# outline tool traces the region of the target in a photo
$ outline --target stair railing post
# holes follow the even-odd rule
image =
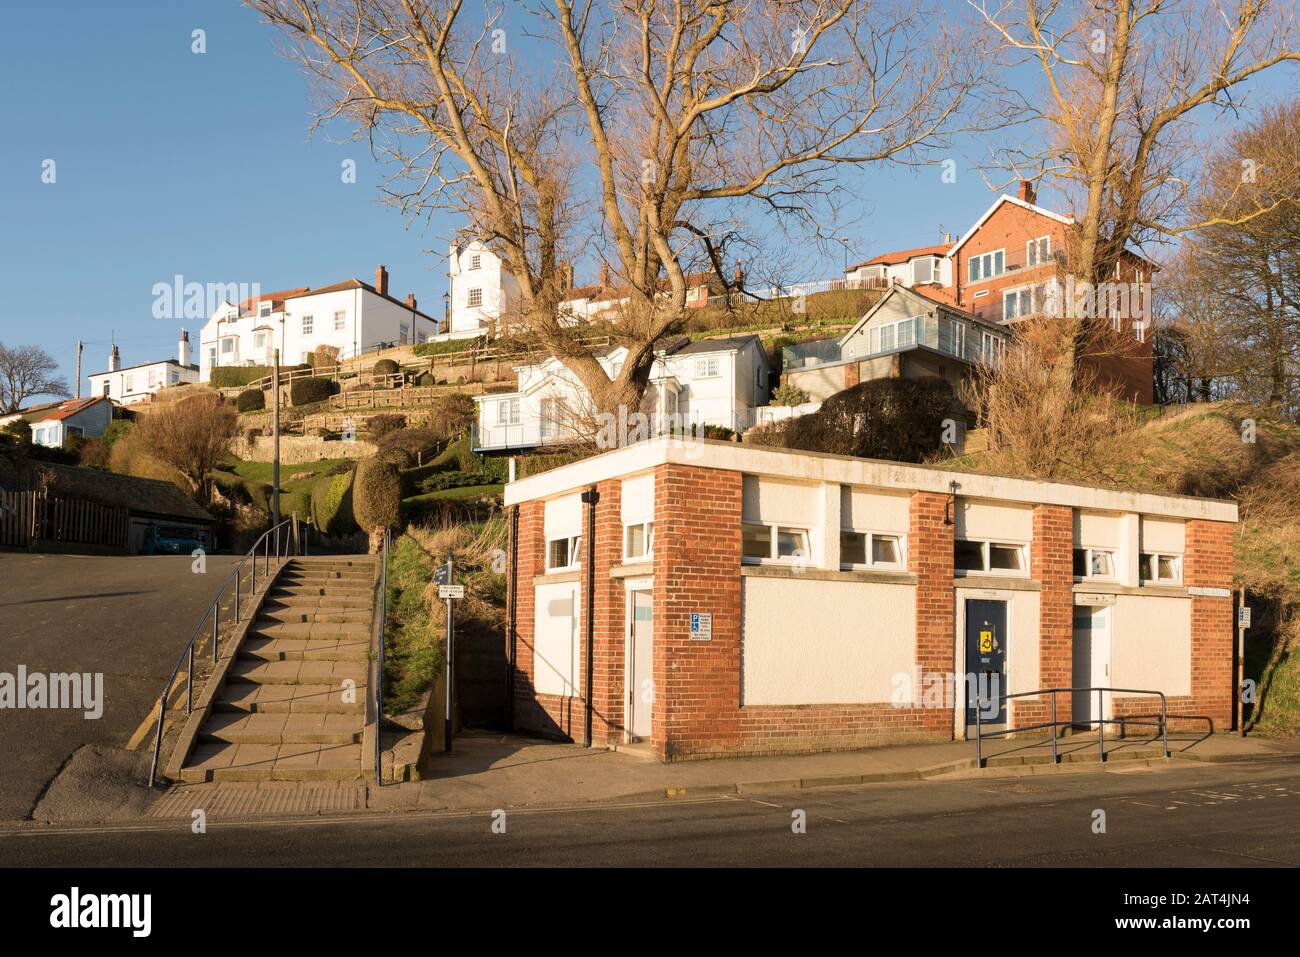
[[[1098,698],[1098,735],[1099,763],[1104,761],[1104,722],[1103,699],[1104,690],[1100,686],[1097,690]]]
[[[194,657],[194,645],[192,641],[189,646],[188,653],[187,682],[187,701],[186,714],[192,713],[193,696],[192,695],[193,679]]]
[[[217,607],[214,605],[211,610],[212,614],[212,642],[213,646],[214,662],[218,659],[218,622],[219,616]]]
[[[1059,763],[1057,740],[1058,727],[1057,722],[1058,718],[1057,707],[1057,689],[1053,689],[1051,694],[1052,710],[1052,743],[1053,761],[1054,765]]]

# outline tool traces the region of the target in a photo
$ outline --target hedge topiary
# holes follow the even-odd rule
[[[333,393],[333,382],[329,379],[318,377],[304,377],[293,380],[290,386],[290,404],[295,407],[325,401]]]
[[[939,377],[870,380],[837,393],[826,400],[819,411],[790,420],[783,433],[784,447],[812,451],[919,463],[941,446],[945,418],[959,418],[963,413],[949,382]]]
[[[352,488],[353,511],[357,525],[364,531],[369,532],[378,527],[395,527],[400,525],[402,493],[402,477],[396,464],[377,455],[363,460],[358,466]]]
[[[349,470],[333,475],[323,476],[313,484],[311,498],[313,523],[319,531],[331,536],[346,535],[356,530],[356,522],[353,512],[352,494],[354,473]]]
[[[378,441],[390,434],[406,427],[407,421],[405,415],[390,413],[372,415],[364,420],[365,429],[372,439]]]
[[[399,367],[396,361],[385,358],[377,361],[372,368],[372,374],[376,376],[387,375],[391,375],[399,371]]]
[[[248,389],[239,393],[235,401],[236,408],[242,413],[265,410],[265,396],[261,389]]]

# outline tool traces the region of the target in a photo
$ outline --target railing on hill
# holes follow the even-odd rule
[[[263,561],[263,577],[271,575],[271,560],[274,553],[277,571],[290,556],[302,553],[299,523],[296,514],[291,518],[285,519],[262,534],[237,564],[218,590],[212,602],[199,620],[164,686],[158,702],[157,726],[149,775],[149,786],[154,787],[167,714],[167,707],[182,666],[187,668],[185,691],[187,715],[192,713],[195,652],[199,640],[207,631],[205,625],[211,621],[212,662],[218,661],[221,601],[233,583],[233,601],[231,607],[231,623],[237,625],[241,619],[240,597],[241,593],[241,576],[247,564],[249,575],[248,595],[256,595],[258,561]]]
[[[1053,763],[1060,764],[1056,728],[1096,724],[1098,728],[1098,749],[1099,761],[1105,761],[1104,725],[1109,724],[1123,724],[1157,726],[1163,741],[1164,757],[1169,758],[1167,727],[1167,699],[1163,692],[1152,690],[1103,687],[1067,687],[1042,689],[998,696],[999,712],[1005,711],[1006,702],[1018,698],[1051,695],[1051,721],[1024,726],[1009,727],[999,731],[985,732],[982,727],[982,712],[985,706],[993,703],[993,698],[977,694],[974,707],[976,732],[977,768],[984,768],[982,745],[984,737],[995,737],[1051,728],[1051,736]],[[1076,693],[1097,693],[1097,715],[1104,715],[1104,692],[1132,695],[1154,695],[1160,698],[1160,710],[1156,721],[1133,720],[1147,715],[1131,715],[1120,719],[1092,718],[1084,720],[1073,717],[1066,721],[1059,721],[1056,695],[1063,692]]]
[[[374,618],[377,624],[377,651],[374,678],[374,694],[375,778],[377,788],[383,786],[382,769],[383,668],[384,663],[386,612],[386,583],[391,537],[391,529],[385,529],[380,559],[380,574],[378,592],[376,597]]]

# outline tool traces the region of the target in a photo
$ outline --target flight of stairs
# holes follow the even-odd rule
[[[344,780],[361,779],[368,768],[362,754],[372,618],[375,559],[362,556],[326,556],[291,559],[278,577],[239,648],[180,774],[181,782]]]

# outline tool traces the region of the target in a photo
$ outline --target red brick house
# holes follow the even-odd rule
[[[1051,714],[1051,696],[996,698],[1049,688],[1110,687],[1163,692],[1171,715],[1195,716],[1196,728],[1228,729],[1233,714],[1232,533],[1238,512],[1234,503],[946,471],[940,468],[664,437],[613,451],[511,483],[504,494],[511,513],[508,632],[513,726],[593,745],[642,747],[661,760],[860,748],[892,742],[952,740],[972,733],[976,687],[996,700],[982,718],[987,728],[1024,727]],[[1096,694],[1057,694],[1057,719],[1082,723],[1158,712],[1158,699],[1118,693]]]

